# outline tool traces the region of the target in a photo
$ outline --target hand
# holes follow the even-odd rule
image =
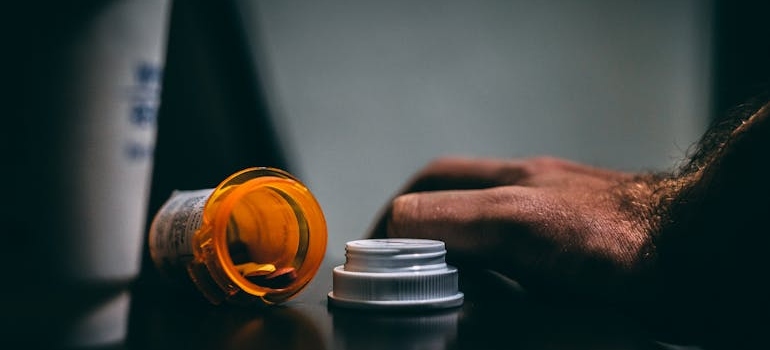
[[[655,264],[654,231],[656,225],[651,214],[653,192],[640,175],[596,168],[556,158],[541,157],[521,160],[445,158],[434,161],[417,174],[385,209],[371,232],[370,237],[410,237],[434,239],[446,242],[449,260],[460,267],[469,266],[494,270],[515,280],[528,290],[557,295],[562,298],[587,297],[611,302],[630,303],[650,296],[648,279]]]
[[[769,210],[770,184],[766,160],[770,150],[770,102],[764,99],[741,108],[735,117],[712,125],[680,168],[670,173],[638,174],[596,168],[560,159],[544,157],[516,160],[460,158],[445,158],[434,161],[419,172],[384,209],[370,233],[370,237],[412,237],[442,240],[446,243],[448,260],[461,268],[472,267],[494,270],[520,283],[528,291],[557,300],[591,301],[612,305],[636,315],[644,323],[675,338],[688,338],[700,343],[736,348],[735,339],[746,344],[764,344],[770,305],[766,277],[769,266],[766,251],[770,241],[765,229]]]

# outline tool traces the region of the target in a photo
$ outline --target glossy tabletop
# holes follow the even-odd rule
[[[343,260],[327,259],[313,281],[299,296],[280,306],[246,308],[232,305],[211,306],[194,291],[163,285],[140,285],[133,291],[129,333],[123,347],[133,349],[420,349],[679,349],[657,341],[631,320],[615,313],[578,306],[553,305],[528,297],[521,289],[489,272],[460,271],[460,289],[466,295],[462,306],[444,311],[405,313],[338,309],[327,305],[327,294],[332,288],[332,269]]]

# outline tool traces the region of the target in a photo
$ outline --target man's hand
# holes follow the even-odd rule
[[[750,345],[764,342],[770,312],[767,249],[770,239],[766,228],[770,194],[770,174],[766,165],[770,147],[770,102],[745,110],[746,114],[710,127],[682,167],[671,173],[634,174],[596,168],[560,159],[543,157],[517,160],[462,158],[442,158],[428,165],[413,178],[384,209],[368,236],[373,237],[415,237],[442,240],[446,243],[448,260],[459,266],[494,270],[518,282],[526,289],[540,296],[610,305],[629,311],[663,332],[726,348],[755,348]]]
[[[374,237],[419,237],[445,241],[450,261],[460,266],[470,266],[495,270],[517,281],[526,289],[567,298],[587,298],[613,303],[630,303],[650,296],[648,276],[654,267],[656,255],[653,238],[656,225],[651,214],[653,192],[641,177],[628,173],[600,169],[556,158],[541,157],[521,160],[442,158],[431,163],[416,175],[384,211],[370,235]]]

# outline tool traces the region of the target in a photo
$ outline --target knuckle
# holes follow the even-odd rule
[[[442,156],[434,158],[428,163],[424,170],[427,171],[443,169],[454,166],[463,160],[464,158],[457,156],[446,155],[448,156]]]

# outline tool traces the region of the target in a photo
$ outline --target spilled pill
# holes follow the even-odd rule
[[[297,273],[295,267],[285,267],[276,270],[268,274],[261,275],[245,276],[251,282],[264,287],[276,289],[284,288],[292,284],[297,278]]]

